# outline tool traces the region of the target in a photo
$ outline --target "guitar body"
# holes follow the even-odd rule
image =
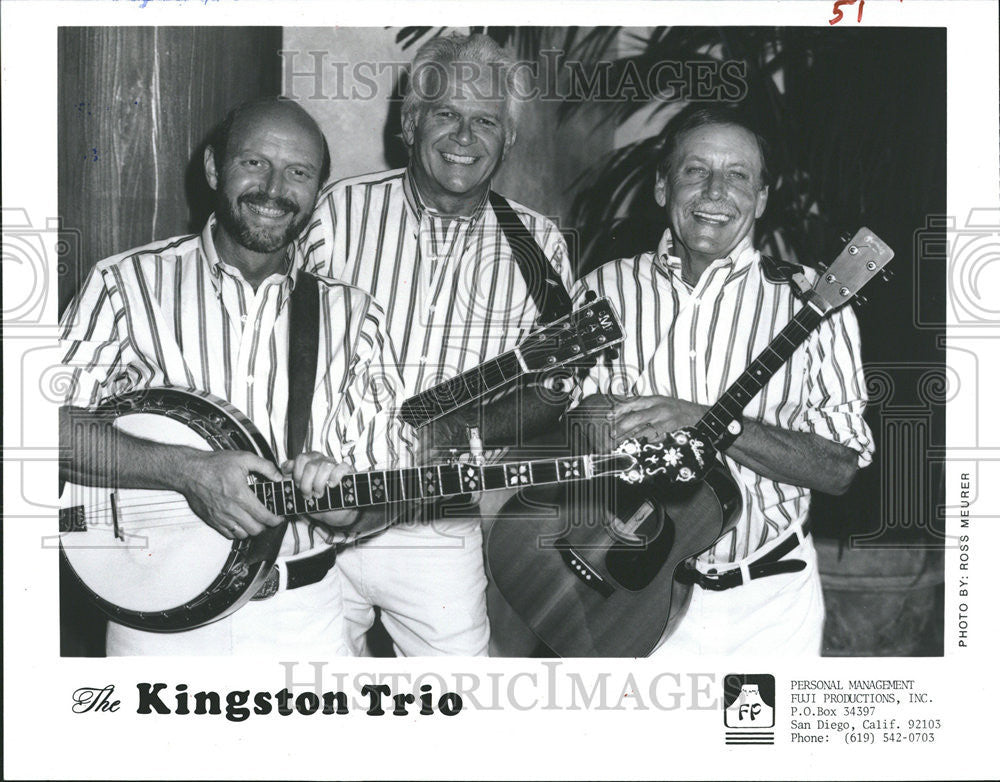
[[[682,615],[690,590],[674,580],[677,564],[709,547],[736,522],[741,505],[738,489],[722,464],[713,467],[702,482],[668,486],[654,481],[632,486],[612,477],[582,483],[526,489],[507,503],[487,539],[487,559],[491,573],[503,597],[539,638],[559,656],[635,657],[648,655]]]
[[[843,305],[893,258],[893,250],[867,228],[860,228],[811,289],[800,294],[806,303],[694,425],[667,434],[663,443],[628,446],[624,454],[637,454],[637,461],[614,470],[627,484],[610,477],[606,470],[589,474],[605,476],[585,484],[526,489],[508,503],[492,528],[487,543],[487,557],[492,576],[508,603],[543,642],[560,656],[640,656],[649,654],[672,629],[690,592],[675,589],[674,570],[684,560],[702,552],[736,523],[741,507],[740,493],[721,463],[702,456],[723,438],[748,404],[831,310]],[[596,394],[586,398],[567,419],[571,455],[605,452],[612,439],[610,428],[615,407],[608,398]],[[590,455],[590,464],[601,466],[604,457]]]
[[[249,539],[230,541],[211,529],[190,508],[182,495],[169,491],[120,489],[66,483],[61,494],[60,548],[70,568],[91,600],[116,622],[147,631],[168,632],[194,628],[222,618],[244,605],[260,587],[277,555],[287,524],[282,524]],[[119,431],[146,439],[207,450],[248,450],[273,461],[269,446],[251,422],[232,406],[211,396],[174,389],[149,389],[113,398],[94,410],[95,417],[110,418]],[[114,454],[103,454],[107,464],[114,465]]]

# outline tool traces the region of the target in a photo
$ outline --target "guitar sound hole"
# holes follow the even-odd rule
[[[606,512],[608,517],[606,521],[608,530],[616,542],[631,546],[644,547],[651,538],[657,534],[659,526],[656,507],[650,500],[644,500],[623,519],[616,513],[619,509],[610,509]]]
[[[674,545],[676,531],[672,519],[652,502],[645,500],[623,522],[616,519],[617,524],[609,525],[614,537],[618,539],[606,553],[605,566],[608,574],[626,590],[639,591],[648,587],[663,567]]]

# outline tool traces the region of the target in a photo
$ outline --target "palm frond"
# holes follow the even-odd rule
[[[395,40],[404,49],[409,48],[427,39],[443,33],[448,28],[440,27],[404,27],[399,29],[396,34]]]

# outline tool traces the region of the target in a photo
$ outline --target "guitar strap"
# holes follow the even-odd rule
[[[289,298],[288,373],[288,400],[286,420],[286,458],[292,459],[302,451],[308,427],[317,368],[319,332],[319,293],[318,278],[299,269]],[[333,566],[338,552],[335,546],[312,555],[286,561],[284,583],[287,590],[320,582]],[[277,593],[282,582],[280,566],[276,563],[270,567],[267,576],[251,599],[257,601],[269,599]]]
[[[785,260],[777,258],[761,253],[760,258],[761,266],[764,277],[772,283],[790,285],[795,296],[800,299],[802,298],[802,283],[807,291],[810,287],[802,277],[803,267]]]
[[[489,191],[489,200],[506,239],[511,248],[520,271],[527,284],[530,293],[540,315],[541,324],[548,324],[572,312],[571,299],[563,284],[539,245],[506,199],[495,191]]]
[[[289,301],[288,376],[287,439],[287,458],[292,459],[302,451],[305,441],[316,377],[319,334],[319,290],[317,277],[299,269]]]

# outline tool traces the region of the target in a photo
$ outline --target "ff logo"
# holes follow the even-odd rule
[[[761,744],[774,745],[774,729],[775,680],[772,674],[727,674],[724,680],[724,723],[726,727],[726,744]]]

